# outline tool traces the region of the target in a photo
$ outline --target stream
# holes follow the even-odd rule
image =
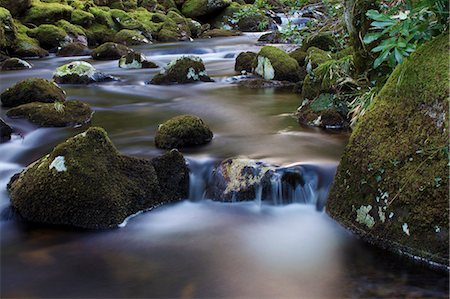
[[[258,51],[257,39],[260,34],[246,34],[242,36],[140,46],[134,48],[162,67],[178,56],[190,54],[200,56],[205,63],[207,72],[216,82],[184,85],[159,86],[146,84],[160,69],[127,70],[118,68],[117,61],[93,61],[86,57],[50,57],[31,61],[34,67],[30,70],[4,72],[0,74],[0,91],[30,76],[50,79],[56,67],[74,60],[87,60],[100,71],[118,77],[120,81],[83,86],[62,85],[69,98],[88,102],[95,111],[91,125],[104,127],[116,147],[124,154],[148,158],[163,154],[154,145],[154,135],[159,124],[178,114],[195,114],[204,120],[214,133],[214,140],[208,145],[182,151],[191,169],[189,198],[133,217],[120,228],[104,231],[73,230],[22,223],[11,217],[6,186],[11,176],[32,162],[51,151],[54,146],[87,128],[38,128],[23,120],[12,120],[5,117],[6,110],[0,107],[0,116],[18,132],[9,142],[0,144],[0,221],[1,259],[0,298],[11,298],[274,298],[449,298],[449,274],[436,272],[396,255],[392,255],[363,243],[341,227],[326,214],[323,207],[336,168],[349,136],[345,133],[300,127],[292,114],[300,104],[298,96],[289,90],[253,89],[233,84],[235,58],[241,51]],[[226,203],[205,197],[204,191],[212,168],[226,158],[243,156],[275,165],[300,167],[306,175],[308,190],[298,189],[288,192],[280,187],[266,200]]]

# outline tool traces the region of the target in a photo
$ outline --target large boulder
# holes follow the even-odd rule
[[[331,33],[327,32],[321,32],[312,35],[307,38],[306,38],[301,47],[303,51],[305,51],[311,47],[315,47],[323,50],[328,51],[335,49],[337,46],[336,39]]]
[[[19,70],[28,69],[32,68],[31,64],[26,61],[23,60],[18,58],[10,58],[5,60],[1,63],[1,67],[0,67],[2,71]]]
[[[158,67],[154,62],[147,60],[147,59],[143,54],[135,52],[131,53],[129,53],[123,56],[119,59],[119,66],[120,68],[131,69],[152,68],[158,68]]]
[[[88,84],[96,82],[100,82],[114,79],[113,77],[103,73],[97,72],[95,68],[89,63],[84,61],[75,61],[68,64],[63,65],[57,68],[53,74],[53,78],[55,82],[63,84]]]
[[[4,142],[9,140],[11,139],[12,129],[8,124],[6,124],[0,117],[0,142]]]
[[[255,67],[254,72],[262,77],[267,80],[271,80],[288,81],[295,82],[299,80],[299,67],[298,62],[281,49],[271,46],[264,46],[260,51],[256,59]]]
[[[141,32],[136,30],[123,29],[117,33],[114,38],[114,42],[121,44],[128,45],[126,46],[137,45],[146,44],[150,43],[150,40],[145,37]]]
[[[177,84],[182,84],[198,82],[212,82],[213,80],[207,75],[205,67],[200,57],[194,56],[183,56],[179,58],[172,61],[159,73],[154,76],[150,82],[152,84],[160,85]]]
[[[80,42],[75,42],[62,46],[57,52],[57,56],[69,57],[72,56],[86,56],[91,55],[91,50],[84,44]]]
[[[300,124],[330,129],[348,129],[350,124],[347,117],[348,113],[347,105],[338,97],[332,94],[327,94],[325,93],[312,100],[305,99],[297,111],[297,117]]]
[[[38,1],[33,1],[31,8],[27,11],[22,23],[33,24],[38,26],[42,24],[51,24],[61,19],[70,20],[73,9],[71,6],[66,5],[58,3],[49,3]]]
[[[64,30],[54,25],[44,24],[36,28],[29,30],[27,34],[31,37],[35,38],[38,40],[41,47],[47,50],[55,49],[66,44],[71,42],[71,39]]]
[[[31,0],[0,0],[0,7],[3,7],[7,9],[11,12],[12,16],[16,18],[23,15],[23,14],[31,5]]]
[[[159,126],[155,136],[155,145],[159,148],[167,149],[189,147],[207,144],[212,140],[213,136],[212,132],[202,119],[192,115],[183,115],[172,118]]]
[[[122,223],[127,217],[141,211],[156,207],[163,203],[178,200],[187,196],[188,186],[188,171],[184,158],[180,153],[173,151],[153,160],[148,160],[121,155],[114,146],[103,129],[97,128],[91,128],[85,132],[69,139],[54,148],[52,152],[30,165],[18,176],[14,176],[9,185],[9,189],[12,207],[25,219],[34,222],[61,225],[67,225],[85,228],[96,229],[115,227]]]
[[[78,101],[67,101],[63,102],[47,103],[36,102],[25,104],[12,108],[7,111],[6,115],[11,118],[25,118],[36,125],[44,127],[56,127],[75,126],[79,126],[89,122],[93,113],[88,104]]]
[[[235,64],[234,68],[236,72],[241,73],[252,72],[253,66],[254,65],[257,54],[253,52],[248,51],[246,52],[242,52],[236,57]]]
[[[3,51],[11,47],[17,37],[17,29],[15,25],[14,24],[13,18],[10,12],[6,9],[2,7],[0,7],[0,49]]]
[[[4,107],[13,107],[24,104],[34,102],[52,103],[55,102],[63,102],[66,97],[65,92],[53,82],[45,79],[37,78],[29,78],[31,79],[26,79],[17,83],[13,86],[7,89],[0,95],[0,99]]]
[[[133,52],[133,50],[124,45],[111,42],[106,42],[93,50],[91,54],[92,58],[95,60],[116,60],[127,54],[131,52]]]
[[[181,10],[182,14],[187,17],[191,18],[195,18],[202,17],[216,13],[222,10],[228,6],[233,2],[229,0],[188,0],[183,3]]]
[[[449,221],[448,140],[448,114],[449,108],[448,85],[448,53],[449,45],[448,34],[444,33],[419,49],[395,69],[369,109],[356,125],[339,165],[327,205],[327,211],[336,220],[369,242],[396,252],[402,252],[409,256],[449,266]]]

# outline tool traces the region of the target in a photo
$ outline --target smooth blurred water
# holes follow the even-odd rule
[[[23,224],[4,215],[0,221],[1,259],[0,296],[6,298],[196,298],[200,297],[253,298],[330,298],[353,297],[391,298],[414,297],[448,298],[448,275],[430,271],[401,258],[373,249],[356,239],[313,205],[295,204],[273,206],[257,202],[227,204],[204,200],[202,188],[191,189],[190,199],[153,210],[130,219],[125,227],[113,230],[93,232]],[[147,45],[138,48],[160,67],[182,54],[198,54],[205,62],[208,72],[217,82],[187,85],[159,86],[145,84],[158,70],[126,70],[117,68],[117,61],[92,61],[88,58],[63,58],[51,57],[33,61],[33,70],[0,73],[0,91],[27,77],[51,78],[53,69],[75,59],[90,61],[101,71],[119,77],[121,81],[83,86],[63,86],[69,98],[87,101],[95,111],[91,125],[104,127],[119,150],[125,154],[151,158],[162,153],[152,142],[159,123],[175,115],[190,113],[200,116],[211,128],[215,135],[210,145],[183,151],[195,173],[190,179],[201,186],[203,177],[212,170],[204,165],[238,155],[284,166],[295,163],[314,166],[318,173],[324,169],[332,173],[347,141],[349,135],[299,127],[292,114],[300,104],[297,95],[287,91],[268,89],[258,91],[228,83],[234,74],[234,58],[241,51],[257,51],[257,33],[239,37],[210,39],[179,43]],[[0,145],[0,210],[10,206],[5,187],[11,176],[50,151],[57,144],[86,128],[38,128],[24,121],[4,118],[17,130],[11,141]],[[0,107],[0,116],[5,117],[5,109]]]

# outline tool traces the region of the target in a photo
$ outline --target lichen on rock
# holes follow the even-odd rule
[[[55,70],[53,74],[53,78],[57,83],[66,84],[87,84],[96,82],[100,82],[109,80],[113,80],[113,77],[97,71],[90,63],[83,61],[75,61],[68,64],[63,65],[59,67]]]
[[[127,54],[133,52],[133,50],[124,45],[111,42],[107,42],[99,46],[92,51],[91,55],[94,60],[113,60],[120,59],[122,56]]]
[[[289,56],[287,53],[282,50],[272,46],[264,46],[259,52],[256,60],[255,73],[259,75],[265,79],[272,80],[286,81],[297,82],[299,78],[299,66],[297,61]]]
[[[150,82],[152,84],[162,85],[173,84],[182,84],[198,82],[212,82],[213,80],[207,75],[205,67],[200,57],[194,56],[183,56],[171,61],[162,71],[154,76]]]
[[[119,59],[119,66],[120,68],[131,69],[152,68],[159,68],[156,64],[151,61],[147,60],[147,59],[143,54],[135,52],[131,53],[129,53],[123,56]]]

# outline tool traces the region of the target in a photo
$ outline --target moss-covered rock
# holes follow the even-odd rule
[[[131,69],[152,68],[159,68],[156,64],[151,61],[147,60],[147,59],[143,54],[134,52],[130,53],[123,56],[119,59],[119,67],[122,68]]]
[[[155,136],[155,145],[159,148],[168,149],[189,147],[207,144],[212,140],[213,134],[207,125],[198,117],[190,115],[183,115],[172,118],[159,126]]]
[[[236,72],[240,73],[247,72],[252,72],[253,65],[255,64],[255,60],[257,56],[257,54],[253,52],[248,51],[246,52],[241,52],[236,58],[235,64],[234,68]]]
[[[122,10],[117,9],[113,9],[109,11],[113,20],[120,29],[127,29],[131,30],[138,29],[138,30],[142,28],[142,24],[136,20],[128,13]]]
[[[55,82],[63,84],[88,84],[96,82],[100,82],[114,79],[110,76],[103,73],[97,72],[95,68],[89,63],[84,61],[75,61],[68,64],[63,65],[57,68],[53,74],[53,78]]]
[[[306,65],[306,63],[307,53],[300,48],[298,48],[288,53],[290,57],[294,58],[298,63],[300,67],[302,67]]]
[[[236,30],[220,29],[219,29],[211,29],[203,32],[200,37],[203,38],[225,37],[238,36],[242,33]]]
[[[106,42],[93,50],[91,54],[91,55],[94,60],[115,60],[121,58],[122,56],[132,52],[134,51],[124,45],[110,42]]]
[[[51,24],[61,19],[70,20],[73,9],[71,6],[66,5],[58,3],[45,3],[38,0],[34,0],[31,7],[25,15],[23,22],[32,24],[36,25],[47,24]]]
[[[312,100],[305,99],[297,111],[297,117],[300,124],[330,129],[344,129],[349,128],[349,122],[347,118],[348,111],[346,107],[346,103],[341,101],[339,98],[332,94],[320,94],[318,97],[311,101]]]
[[[271,19],[265,15],[264,11],[261,10],[252,5],[242,5],[236,2],[232,2],[230,6],[227,7],[223,10],[215,17],[211,20],[208,21],[213,28],[226,29],[233,29],[246,32],[254,32],[263,31],[269,29],[271,23]]]
[[[48,80],[39,78],[33,78],[29,79],[26,79],[17,83],[13,86],[5,90],[0,96],[3,107],[13,107],[28,103],[35,102],[51,103],[56,102],[63,102],[66,97],[65,92],[54,83]]]
[[[183,56],[179,58],[172,61],[158,74],[154,76],[150,83],[159,85],[170,84],[182,84],[198,82],[212,82],[213,80],[207,75],[205,67],[201,58],[194,56]]]
[[[264,79],[271,80],[288,81],[295,82],[299,80],[298,71],[299,73],[299,66],[296,60],[292,58],[286,53],[282,50],[278,48],[271,46],[264,46],[258,54],[255,65],[254,72],[264,78]]]
[[[78,101],[67,101],[63,102],[48,103],[34,102],[22,105],[9,109],[6,114],[9,118],[25,118],[36,125],[44,127],[54,127],[77,126],[82,125],[90,121],[92,115],[92,111],[88,104]]]
[[[84,11],[79,9],[76,9],[72,11],[71,16],[71,20],[70,18],[71,23],[82,26],[89,26],[95,21],[95,17],[92,13]]]
[[[232,1],[228,0],[186,0],[182,6],[181,11],[184,16],[192,18],[196,18],[216,13],[222,10],[231,4]]]
[[[10,58],[5,60],[1,63],[0,68],[2,71],[19,70],[28,69],[32,68],[31,64],[26,61],[23,60],[18,58]]]
[[[337,47],[336,40],[336,39],[331,33],[327,32],[322,32],[311,35],[307,38],[306,38],[301,47],[302,51],[306,51],[311,47],[315,47],[322,50],[327,51],[333,50]]]
[[[98,24],[94,24],[94,25],[90,27],[86,31],[87,38],[88,40],[88,44],[91,46],[97,46],[109,42],[113,40],[117,32],[109,28],[105,25]]]
[[[54,25],[44,24],[36,28],[29,30],[27,34],[31,37],[38,40],[41,47],[48,50],[54,49],[72,41],[68,36],[66,32],[62,29]]]
[[[109,10],[110,9],[106,10],[100,7],[93,7],[89,9],[89,13],[91,13],[94,17],[97,24],[105,25],[108,29],[113,29],[117,26],[116,25],[113,19]]]
[[[12,16],[8,10],[2,7],[0,7],[0,49],[4,50],[5,49],[10,48],[17,36],[16,27],[13,20]]]
[[[136,45],[147,44],[151,42],[146,38],[146,37],[142,35],[140,31],[134,30],[123,29],[117,33],[114,38],[114,42],[116,43],[123,44],[128,46],[132,45]]]
[[[88,45],[87,37],[86,32],[84,28],[78,25],[71,24],[71,23],[65,20],[60,20],[54,24],[56,25],[56,26],[64,30],[73,41],[74,42],[79,42],[85,45]]]
[[[22,58],[26,58],[43,57],[49,55],[48,51],[44,49],[39,46],[39,42],[35,39],[29,37],[25,34],[18,34],[11,49],[11,53],[15,56]]]
[[[7,124],[0,118],[0,143],[3,142],[7,141],[11,139],[11,135],[13,131],[11,127]]]
[[[162,24],[159,31],[157,35],[157,39],[162,42],[169,42],[181,40],[188,40],[191,36],[189,21],[174,11],[170,11]]]
[[[263,44],[282,44],[287,42],[279,31],[274,31],[261,35],[261,37],[257,41]]]
[[[13,17],[17,18],[23,15],[26,11],[31,5],[31,0],[0,0],[0,7],[3,7],[9,10]]]
[[[91,51],[87,46],[82,43],[78,42],[73,42],[75,43],[70,43],[63,46],[59,49],[58,48],[57,56],[69,57],[70,56],[84,56],[91,55]]]
[[[309,47],[307,51],[306,63],[307,63],[309,69],[311,69],[311,70],[315,68],[319,65],[324,63],[327,61],[332,59],[332,55],[328,52],[315,47]]]
[[[151,160],[142,159],[121,155],[114,146],[103,129],[97,128],[91,128],[85,132],[71,138],[54,148],[52,152],[27,167],[20,175],[13,178],[9,186],[12,207],[25,219],[34,222],[62,225],[68,225],[85,228],[96,229],[115,227],[121,223],[129,216],[138,212],[156,207],[163,203],[178,200],[187,196],[188,184],[188,171],[184,158],[180,153],[173,151],[155,159]]]
[[[449,46],[448,33],[445,33],[420,48],[408,59],[396,68],[365,114],[356,125],[340,163],[327,205],[327,212],[336,220],[368,241],[384,248],[449,266],[449,211],[448,200],[449,196],[448,165],[448,115],[449,107],[448,84],[448,52]]]

